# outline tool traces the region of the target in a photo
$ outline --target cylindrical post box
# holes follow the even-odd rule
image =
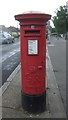
[[[45,110],[46,102],[46,23],[51,17],[51,15],[46,14],[42,13],[30,12],[29,13],[25,13],[17,15],[15,15],[15,19],[19,21],[20,23],[20,39],[21,61],[21,68],[22,84],[21,92],[22,94],[22,104],[23,108],[29,112],[33,113],[37,113],[41,112]]]

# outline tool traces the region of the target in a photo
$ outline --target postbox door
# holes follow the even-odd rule
[[[24,41],[24,46],[22,46],[23,48],[23,53],[21,54],[23,54],[22,58],[23,56],[22,61],[23,59],[22,63],[23,69],[23,74],[22,72],[23,76],[23,79],[22,84],[23,88],[22,88],[24,92],[32,94],[40,94],[45,91],[45,39],[38,37],[26,37],[26,39]]]

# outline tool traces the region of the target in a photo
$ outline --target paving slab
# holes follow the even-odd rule
[[[3,94],[2,99],[2,109],[3,107],[2,112],[2,117],[5,118],[49,118],[49,115],[50,113],[48,109],[48,100],[47,102],[46,111],[42,113],[38,114],[30,114],[22,108],[21,101],[21,71],[19,71],[11,82],[7,89],[6,90]]]

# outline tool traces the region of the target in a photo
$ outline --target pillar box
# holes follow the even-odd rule
[[[21,73],[22,79],[21,86],[22,100],[22,104],[23,108],[29,112],[34,113],[38,113],[44,111],[46,107],[45,108],[46,104],[46,23],[51,17],[51,15],[46,14],[42,13],[30,12],[29,13],[25,13],[17,15],[15,15],[15,19],[19,21],[20,23],[20,43],[21,59]]]

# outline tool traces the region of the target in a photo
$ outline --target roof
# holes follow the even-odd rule
[[[8,28],[3,25],[0,25],[0,31],[8,32],[12,33],[13,32],[19,32],[19,29],[15,27],[12,26],[8,27]]]
[[[11,26],[9,28],[8,26],[8,31],[13,32],[18,32],[19,30],[19,29]]]

